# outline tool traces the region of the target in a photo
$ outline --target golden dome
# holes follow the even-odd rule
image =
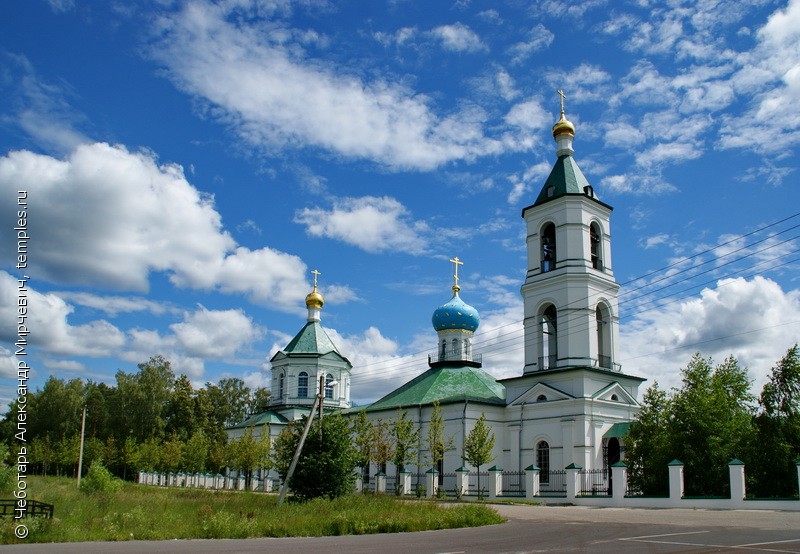
[[[553,125],[552,132],[554,138],[555,138],[562,134],[568,134],[574,137],[575,131],[575,127],[571,122],[567,120],[563,111],[562,110],[559,120]]]
[[[324,304],[324,300],[322,295],[318,291],[315,285],[313,291],[306,296],[306,304],[308,308],[322,308]]]

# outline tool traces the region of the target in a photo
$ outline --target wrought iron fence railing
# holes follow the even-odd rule
[[[554,470],[552,471],[541,471],[539,476],[540,478],[540,489],[539,491],[541,496],[566,496],[566,470]]]
[[[506,496],[524,496],[526,491],[525,486],[525,471],[504,471],[502,474],[502,494]]]
[[[579,470],[578,476],[579,480],[578,493],[582,495],[593,495],[606,496],[610,494],[609,486],[610,482],[608,472],[602,469],[588,470]]]

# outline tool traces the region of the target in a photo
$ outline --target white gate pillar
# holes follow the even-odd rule
[[[684,494],[684,475],[683,471],[684,467],[683,463],[676,459],[668,464],[669,478],[669,496],[671,500],[679,500],[683,498]]]
[[[540,488],[540,468],[535,465],[531,465],[525,468],[526,474],[526,498],[532,498],[539,496]]]

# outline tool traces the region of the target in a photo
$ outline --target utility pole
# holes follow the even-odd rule
[[[84,442],[85,424],[86,410],[86,406],[84,405],[82,413],[82,419],[80,441],[78,469],[77,487],[80,488],[81,477],[82,469],[82,465]]]
[[[322,422],[325,393],[325,378],[324,374],[320,375],[319,382],[319,429],[320,439],[322,439]]]
[[[288,488],[289,482],[295,470],[306,438],[311,426],[318,402],[319,403],[320,425],[320,437],[321,435],[321,428],[322,406],[324,395],[324,376],[320,376],[320,388],[309,413],[307,421],[302,433],[289,468],[282,484],[277,505],[280,506],[283,502]]]

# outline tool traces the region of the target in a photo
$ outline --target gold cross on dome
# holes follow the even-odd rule
[[[318,288],[317,287],[317,279],[318,275],[321,275],[321,273],[315,269],[310,272],[314,275],[314,289]]]
[[[459,281],[458,272],[458,266],[463,264],[464,263],[460,261],[458,257],[456,257],[448,261],[454,264],[455,271],[454,275],[455,281],[455,286],[458,287],[458,279]]]
[[[564,90],[558,89],[557,92],[560,97],[561,114],[562,113],[563,115],[565,110],[564,101],[566,97],[563,91]]]

